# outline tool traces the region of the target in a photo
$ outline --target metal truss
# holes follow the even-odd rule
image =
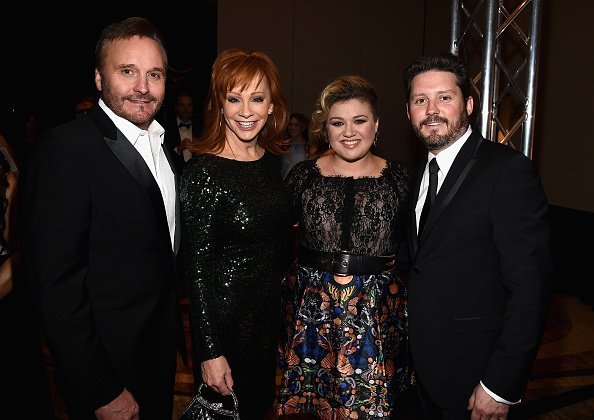
[[[450,51],[461,58],[467,65],[474,88],[479,98],[480,105],[477,126],[485,138],[508,145],[532,158],[537,77],[541,14],[541,0],[477,0],[473,1],[452,0],[451,33],[451,42]]]

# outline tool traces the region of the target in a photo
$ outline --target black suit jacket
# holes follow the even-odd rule
[[[37,295],[44,330],[56,367],[56,374],[61,378],[62,392],[73,418],[90,418],[95,409],[111,401],[126,387],[139,402],[141,419],[163,419],[171,417],[176,360],[176,318],[175,257],[166,220],[165,208],[159,188],[140,154],[115,126],[98,105],[84,117],[54,128],[41,139],[25,179],[23,190],[23,250],[28,276]],[[177,250],[180,236],[177,232],[175,244]]]
[[[465,410],[474,388],[482,380],[486,387],[502,398],[514,402],[520,399],[526,386],[542,335],[549,301],[552,272],[548,218],[548,206],[544,191],[530,160],[520,153],[506,146],[485,140],[477,132],[473,132],[456,157],[430,211],[421,237],[417,238],[414,208],[426,160],[422,162],[411,191],[413,202],[409,211],[408,245],[412,260],[409,282],[409,322],[411,351],[419,378],[431,398],[441,407]]]

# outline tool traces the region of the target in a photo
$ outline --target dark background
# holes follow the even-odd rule
[[[109,23],[131,16],[143,16],[152,21],[165,38],[170,64],[167,85],[166,102],[162,109],[161,118],[165,117],[177,92],[181,90],[188,91],[194,95],[196,113],[201,113],[203,100],[207,90],[211,66],[216,54],[217,39],[216,22],[216,0],[200,2],[200,12],[164,10],[145,10],[137,7],[135,11],[105,12],[94,12],[95,5],[88,3],[76,10],[70,10],[67,16],[58,14],[54,11],[32,10],[27,12],[3,13],[0,19],[0,112],[5,125],[18,125],[28,113],[34,113],[39,119],[40,131],[73,118],[76,104],[86,95],[98,95],[94,83],[94,48],[101,31]],[[13,127],[0,127],[0,131],[6,135]]]

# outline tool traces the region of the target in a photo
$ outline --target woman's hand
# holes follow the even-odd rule
[[[202,378],[204,383],[212,389],[225,396],[230,395],[230,392],[233,386],[233,381],[229,364],[224,356],[220,356],[220,357],[208,360],[201,363]]]

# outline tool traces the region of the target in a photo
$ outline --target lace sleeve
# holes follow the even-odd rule
[[[293,223],[299,220],[302,209],[301,201],[303,192],[307,185],[310,181],[314,167],[315,161],[311,160],[306,160],[298,163],[294,166],[285,179],[285,186],[289,197],[291,222]]]
[[[390,166],[395,170],[391,171],[392,182],[400,196],[399,210],[394,221],[393,229],[396,245],[396,270],[401,274],[410,270],[411,262],[409,257],[405,233],[407,220],[408,211],[410,204],[410,197],[409,190],[412,179],[412,175],[408,167],[397,161],[393,161]]]

